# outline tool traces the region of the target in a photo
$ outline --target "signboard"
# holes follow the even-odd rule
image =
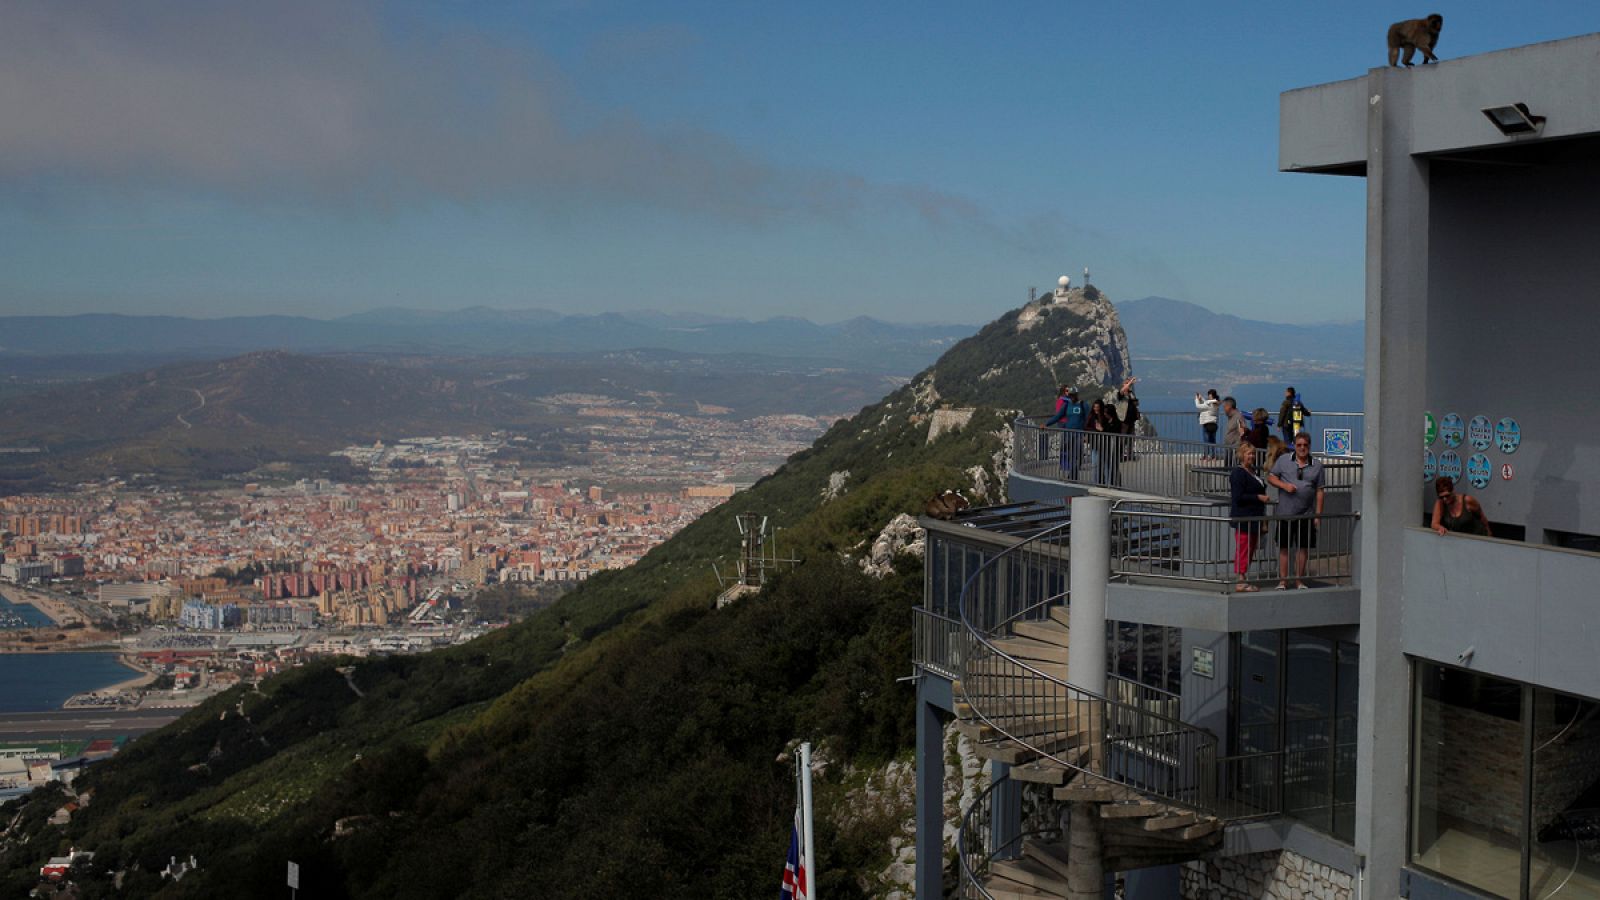
[[[1435,418],[1431,412],[1425,412],[1425,446],[1432,445],[1435,441],[1438,435],[1438,424]]]
[[[1501,469],[1501,479],[1507,481],[1512,480],[1514,476],[1514,471],[1513,466],[1510,462],[1502,464]]]
[[[1352,429],[1346,428],[1324,428],[1324,455],[1334,457],[1347,457],[1351,455],[1352,449]]]
[[[1437,474],[1437,461],[1432,450],[1425,450],[1423,462],[1423,477],[1425,482],[1429,482],[1433,480]]]
[[[296,891],[299,887],[299,867],[297,863],[290,861],[287,865],[287,886]]]
[[[1212,650],[1194,646],[1192,650],[1192,665],[1191,670],[1193,674],[1201,677],[1214,678],[1214,654]]]
[[[1491,465],[1486,455],[1479,453],[1470,456],[1466,462],[1466,472],[1469,483],[1474,487],[1480,489],[1487,487],[1491,479]]]
[[[1462,444],[1465,431],[1463,421],[1459,415],[1454,413],[1449,413],[1444,416],[1439,427],[1439,434],[1445,446],[1452,449],[1458,447]]]
[[[1490,447],[1494,440],[1494,429],[1487,416],[1478,415],[1473,417],[1468,426],[1468,441],[1474,450],[1485,451]]]
[[[1508,416],[1499,420],[1495,427],[1496,443],[1502,453],[1511,454],[1516,452],[1521,442],[1520,426],[1516,420]]]
[[[1463,465],[1462,460],[1454,450],[1447,450],[1439,455],[1437,474],[1442,477],[1448,477],[1455,481],[1459,481],[1462,475]]]

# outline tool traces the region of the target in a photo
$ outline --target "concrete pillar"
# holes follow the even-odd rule
[[[1104,897],[1106,880],[1103,868],[1103,850],[1097,804],[1086,802],[1074,802],[1069,804],[1067,900],[1100,900]]]
[[[918,900],[940,900],[944,896],[942,879],[944,862],[944,814],[943,803],[944,761],[943,724],[938,707],[923,696],[923,686],[930,678],[925,675],[919,682],[916,719],[917,730],[915,755],[917,788],[915,813],[916,827],[915,888]]]
[[[1361,589],[1360,676],[1357,747],[1356,850],[1368,859],[1363,897],[1395,897],[1401,894],[1401,871],[1407,860],[1407,787],[1410,693],[1408,671],[1401,640],[1402,531],[1421,519],[1421,436],[1426,378],[1429,232],[1428,162],[1411,156],[1412,81],[1405,70],[1373,68],[1367,77],[1367,186],[1368,192],[1366,310],[1365,450],[1358,582]]]
[[[1110,499],[1082,495],[1071,502],[1070,551],[1070,584],[1068,681],[1075,686],[1098,695],[1104,695],[1106,688],[1107,651],[1105,629],[1106,594],[1110,570]]]

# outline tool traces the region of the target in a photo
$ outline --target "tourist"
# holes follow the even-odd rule
[[[1438,535],[1444,535],[1448,532],[1492,536],[1490,525],[1480,503],[1469,495],[1455,492],[1453,479],[1448,476],[1440,476],[1435,483],[1436,499],[1432,512],[1432,528]]]
[[[1141,415],[1139,400],[1133,388],[1138,378],[1130,376],[1124,382],[1116,397],[1116,413],[1120,421],[1120,433],[1131,436],[1135,433],[1136,425]],[[1133,457],[1133,443],[1131,439],[1121,442],[1121,459],[1130,461]]]
[[[1238,464],[1230,474],[1230,523],[1235,535],[1235,549],[1234,570],[1237,580],[1235,592],[1255,592],[1260,588],[1244,580],[1258,546],[1267,499],[1266,484],[1254,470],[1256,449],[1247,443],[1239,445]]]
[[[1088,423],[1088,410],[1075,387],[1063,386],[1065,402],[1060,404],[1056,414],[1044,424],[1046,428],[1059,424],[1065,430],[1062,435],[1060,465],[1069,480],[1077,480],[1084,444],[1084,430]]]
[[[1063,384],[1059,386],[1052,415],[1041,426],[1039,432],[1039,460],[1046,460],[1049,455],[1050,434],[1049,429],[1065,419],[1067,414],[1066,410],[1069,402],[1069,394],[1073,389],[1068,385]]]
[[[1256,408],[1251,415],[1251,422],[1242,439],[1257,449],[1263,451],[1267,449],[1269,433],[1268,414],[1265,408]]]
[[[1278,414],[1277,422],[1281,436],[1286,445],[1292,445],[1296,432],[1294,413],[1297,402],[1297,396],[1296,389],[1292,386],[1285,388],[1285,395]]]
[[[1203,439],[1206,444],[1215,446],[1217,442],[1218,418],[1220,403],[1216,389],[1208,389],[1204,398],[1199,393],[1195,393],[1194,402],[1195,407],[1198,411],[1198,420],[1203,433]],[[1206,452],[1206,458],[1212,458],[1213,453],[1209,447]]]
[[[1097,399],[1091,406],[1086,427],[1090,434],[1090,453],[1095,472],[1095,483],[1105,485],[1116,485],[1120,479],[1121,433],[1121,423],[1113,406]]]
[[[1222,408],[1224,416],[1223,427],[1224,448],[1227,452],[1225,457],[1230,460],[1235,458],[1247,429],[1242,412],[1238,409],[1236,400],[1230,396],[1223,399]]]
[[[1304,580],[1308,565],[1310,549],[1315,547],[1325,498],[1323,464],[1311,456],[1309,434],[1302,432],[1294,436],[1293,453],[1281,455],[1269,469],[1268,482],[1279,490],[1275,514],[1283,518],[1277,525],[1280,579],[1277,589],[1286,589],[1290,574],[1291,551],[1294,555],[1296,588],[1303,589],[1308,587]]]

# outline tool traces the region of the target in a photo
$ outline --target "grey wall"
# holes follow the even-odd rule
[[[1600,555],[1536,547],[1459,535],[1441,536],[1415,527],[1404,534],[1404,607],[1402,615],[1402,639],[1405,652],[1455,666],[1464,649],[1475,648],[1467,667],[1477,671],[1591,697],[1600,696],[1600,615]]]
[[[1228,703],[1229,681],[1231,677],[1230,644],[1229,634],[1185,628],[1182,635],[1183,669],[1180,704],[1182,721],[1207,729],[1217,736],[1219,753],[1229,753]],[[1194,650],[1198,647],[1212,651],[1214,655],[1214,677],[1209,678],[1194,674],[1192,666]]]
[[[1529,167],[1477,166],[1436,161],[1431,165],[1427,369],[1427,407],[1438,418],[1454,411],[1467,422],[1475,415],[1516,417],[1524,436],[1522,447],[1508,456],[1491,447],[1492,481],[1485,489],[1464,488],[1479,498],[1492,520],[1526,525],[1529,542],[1542,542],[1545,527],[1600,535],[1600,306],[1600,214],[1600,174],[1591,163]],[[1514,479],[1506,482],[1498,476],[1501,462],[1513,463]],[[1465,460],[1474,450],[1465,443],[1455,451]],[[1425,485],[1423,503],[1431,508],[1432,484]],[[1445,449],[1441,440],[1432,445],[1436,454]]]

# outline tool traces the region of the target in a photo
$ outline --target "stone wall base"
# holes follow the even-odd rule
[[[1352,877],[1343,872],[1305,858],[1289,850],[1283,850],[1185,863],[1181,871],[1182,896],[1188,900],[1350,900],[1353,896]]]

